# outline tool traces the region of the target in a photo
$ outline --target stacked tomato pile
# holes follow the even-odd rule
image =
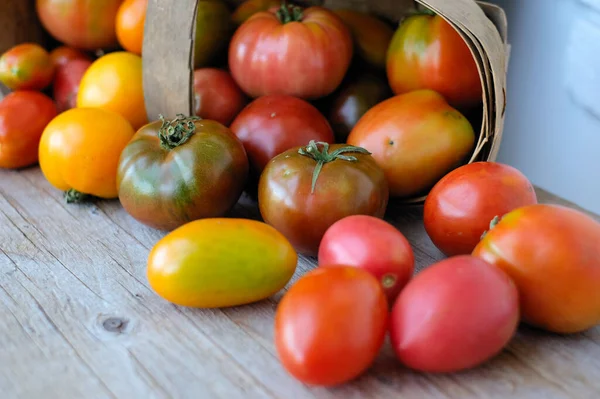
[[[482,95],[479,73],[468,47],[444,19],[425,9],[414,13],[397,25],[363,12],[300,6],[273,0],[248,0],[235,8],[216,0],[198,2],[194,65],[194,114],[149,121],[145,108],[142,81],[142,49],[147,0],[37,0],[37,10],[42,24],[61,45],[51,51],[30,43],[19,44],[0,57],[0,80],[14,91],[0,103],[0,167],[19,168],[38,163],[47,180],[72,203],[92,198],[118,199],[128,213],[143,224],[168,232],[149,253],[147,274],[151,287],[165,300],[183,306],[203,308],[237,306],[263,300],[283,290],[295,273],[299,254],[318,257],[318,267],[293,282],[276,309],[274,342],[284,367],[303,383],[334,386],[356,378],[371,366],[388,336],[399,361],[407,367],[426,372],[453,372],[475,367],[495,356],[513,339],[520,321],[556,333],[577,333],[600,324],[600,224],[577,210],[538,203],[532,184],[519,170],[492,161],[467,164],[476,143]],[[415,254],[406,236],[383,219],[391,201],[425,196],[424,225],[430,239],[448,257],[415,275]],[[229,212],[245,191],[257,199],[262,221],[231,217]]]

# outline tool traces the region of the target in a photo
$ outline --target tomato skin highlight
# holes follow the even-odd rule
[[[11,90],[42,90],[49,86],[54,76],[55,68],[48,52],[36,43],[22,43],[13,47],[0,56],[0,81]]]
[[[194,111],[196,115],[204,119],[209,119],[214,120],[226,126],[230,126],[235,117],[238,115],[247,103],[247,98],[227,71],[215,68],[201,68],[194,71]]]
[[[471,254],[484,232],[488,229],[493,218],[502,216],[517,208],[537,203],[537,197],[533,186],[523,173],[511,166],[493,162],[476,162],[459,167],[441,179],[428,194],[424,206],[424,224],[426,231],[434,244],[447,256]]]
[[[434,373],[458,372],[476,367],[500,353],[515,335],[519,321],[519,301],[517,289],[509,276],[497,268],[475,257],[464,255],[445,259],[433,265],[416,275],[400,294],[392,310],[390,325],[390,336],[393,348],[399,360],[409,368],[423,372]]]
[[[512,277],[519,291],[522,320],[528,324],[555,333],[564,334],[579,333],[600,324],[600,223],[580,211],[559,205],[537,204],[519,208],[505,215],[496,226],[489,231],[473,251],[473,255],[482,259],[498,267]]]
[[[307,273],[294,284],[285,295],[278,306],[275,317],[275,343],[278,355],[285,369],[294,377],[305,384],[323,386],[335,386],[351,381],[367,370],[375,360],[384,342],[388,319],[388,306],[384,293],[375,278],[365,271],[351,267],[319,268]]]

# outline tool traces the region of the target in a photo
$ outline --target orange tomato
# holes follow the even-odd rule
[[[144,35],[144,28],[146,12],[148,0],[125,0],[121,5],[118,11],[116,19],[116,33],[119,42],[124,49],[135,54],[141,55]]]
[[[100,108],[116,112],[126,118],[136,130],[148,122],[145,106],[142,78],[142,60],[140,56],[127,52],[114,52],[103,56],[96,60],[88,69],[81,80],[77,101],[77,107],[92,108]]]
[[[104,198],[117,198],[117,187],[116,180],[119,157],[122,151],[135,133],[130,124],[120,115],[112,111],[90,108],[74,108],[59,115],[48,124],[42,135],[39,147],[39,163],[42,171],[47,180],[56,188],[74,194],[79,193]]]
[[[7,87],[13,90],[41,90],[50,85],[54,75],[55,69],[48,52],[36,43],[24,43],[15,46],[3,54],[0,58],[0,82],[4,83]]]

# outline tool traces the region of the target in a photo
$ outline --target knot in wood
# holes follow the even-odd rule
[[[111,332],[120,333],[124,331],[127,325],[127,321],[117,317],[113,317],[106,319],[102,324],[103,328],[108,331]]]

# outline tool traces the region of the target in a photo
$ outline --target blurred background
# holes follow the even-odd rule
[[[600,0],[488,0],[506,9],[507,14],[510,40],[512,47],[509,70],[507,115],[504,136],[498,161],[510,164],[522,170],[533,183],[578,205],[596,213],[600,213]]]

